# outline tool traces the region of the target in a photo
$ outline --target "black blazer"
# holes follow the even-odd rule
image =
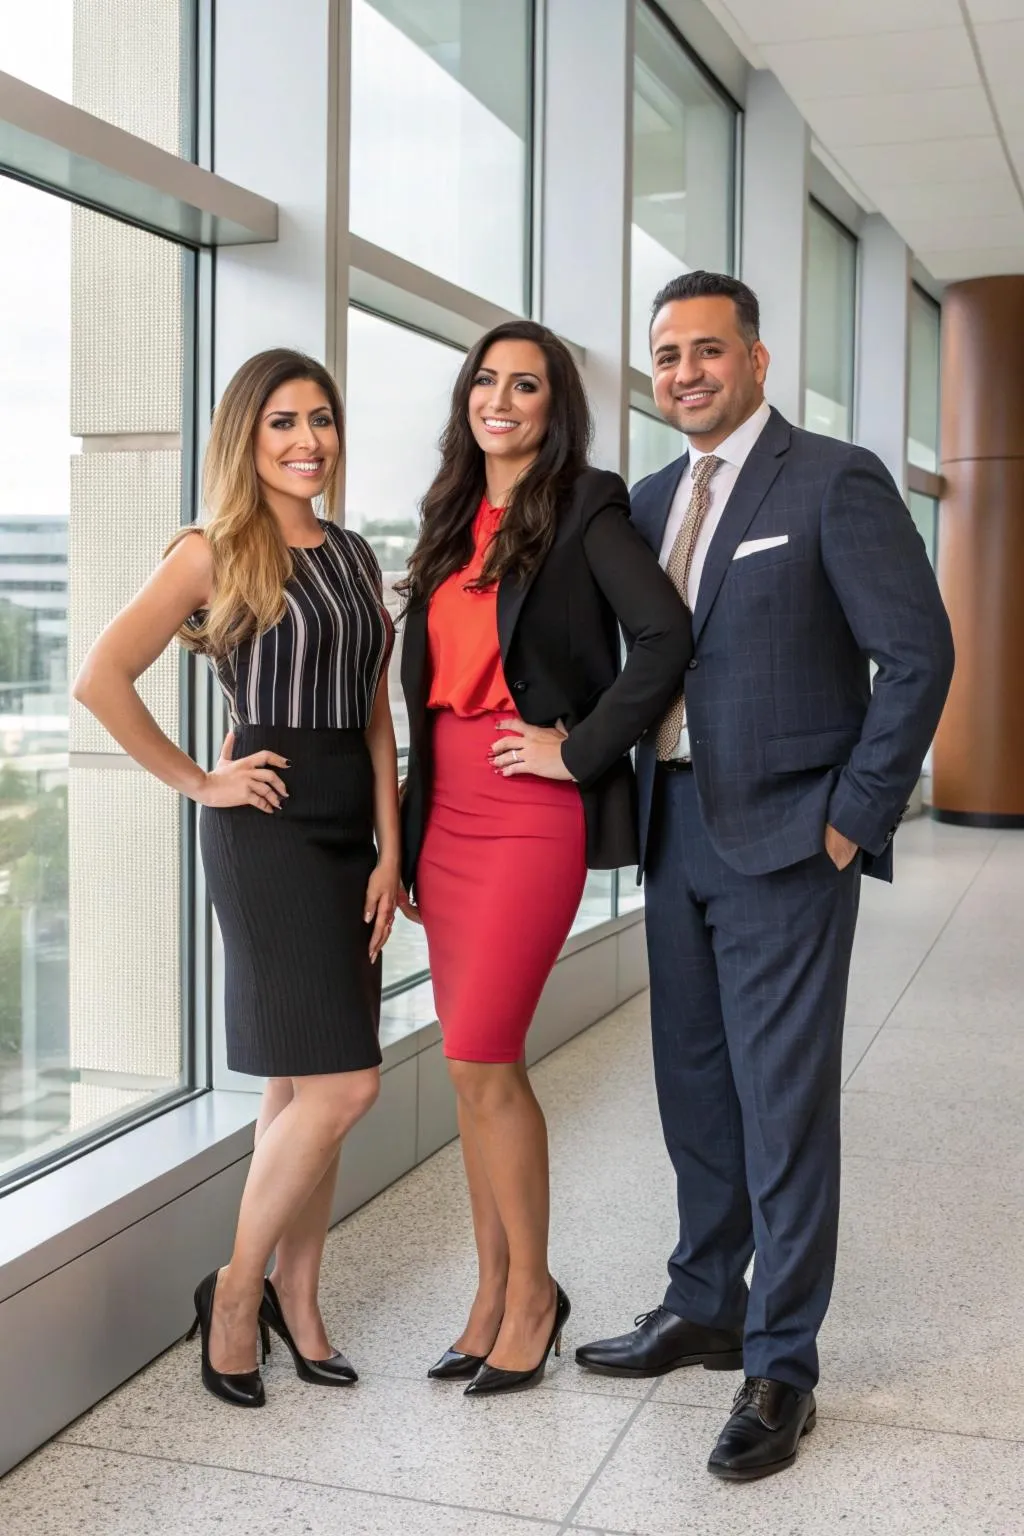
[[[497,607],[500,648],[505,676],[524,722],[551,727],[561,718],[569,733],[562,750],[564,761],[580,785],[585,814],[587,866],[613,869],[638,861],[636,791],[629,750],[679,693],[692,651],[691,617],[630,518],[628,492],[619,475],[588,467],[579,478],[560,515],[555,541],[538,570],[524,584],[509,576],[499,583]],[[402,806],[403,880],[411,892],[429,808],[432,763],[427,703],[430,686],[426,603],[414,599],[405,618],[401,674],[411,730],[408,771]],[[631,636],[631,650],[622,668],[619,622]]]

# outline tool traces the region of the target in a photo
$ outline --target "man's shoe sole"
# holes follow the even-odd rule
[[[709,1462],[708,1471],[721,1480],[740,1482],[748,1482],[758,1480],[789,1468],[796,1460],[796,1450],[791,1455],[779,1461],[763,1466],[746,1469],[732,1469],[718,1466]],[[801,1432],[801,1439],[814,1429],[816,1422],[816,1413],[811,1413]]]
[[[708,1371],[726,1371],[743,1369],[742,1350],[717,1352],[684,1356],[657,1367],[623,1367],[593,1363],[582,1357],[579,1349],[576,1354],[576,1362],[580,1367],[597,1374],[638,1379],[657,1377],[688,1366],[701,1365]]]

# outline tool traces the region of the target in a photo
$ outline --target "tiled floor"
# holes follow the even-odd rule
[[[535,1077],[551,1122],[554,1181],[554,1268],[575,1303],[565,1353],[541,1389],[506,1400],[467,1402],[456,1386],[427,1383],[422,1372],[459,1328],[474,1269],[456,1147],[448,1148],[352,1217],[330,1239],[325,1308],[338,1340],[363,1372],[353,1391],[321,1391],[298,1384],[281,1352],[267,1366],[268,1409],[253,1415],[225,1409],[200,1389],[197,1345],[179,1345],[0,1484],[0,1530],[7,1536],[207,1536],[223,1532],[262,1535],[528,1536],[531,1531],[697,1536],[755,1530],[767,1536],[1004,1536],[1024,1530],[1024,1030],[1024,836],[953,830],[918,821],[900,832],[896,886],[866,882],[850,1004],[845,1119],[846,1171],[842,1243],[836,1294],[823,1337],[819,1422],[790,1473],[750,1487],[721,1486],[703,1465],[739,1377],[686,1370],[649,1384],[588,1377],[571,1363],[576,1342],[620,1329],[663,1295],[664,1260],[673,1239],[674,1201],[652,1090],[643,996],[544,1062]]]

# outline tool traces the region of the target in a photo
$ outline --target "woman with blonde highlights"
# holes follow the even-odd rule
[[[354,1382],[357,1374],[328,1341],[318,1302],[319,1274],[343,1138],[374,1101],[379,1090],[380,953],[391,932],[399,875],[396,750],[385,677],[394,633],[382,599],[381,571],[367,542],[334,522],[344,420],[336,384],[319,363],[293,351],[275,350],[251,358],[232,379],[215,414],[205,466],[206,523],[183,528],[143,590],[95,641],[73,691],[139,764],[201,805],[200,836],[205,872],[224,941],[228,1067],[268,1079],[230,1262],[201,1281],[195,1296],[205,1387],[236,1406],[260,1407],[266,1399],[255,1355],[258,1332],[266,1354],[269,1327],[286,1342],[302,1380],[336,1385]],[[215,768],[205,772],[161,731],[136,692],[135,682],[176,637],[212,663],[229,707],[231,728]]]

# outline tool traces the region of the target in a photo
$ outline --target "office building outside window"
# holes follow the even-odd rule
[[[187,1082],[181,937],[181,849],[179,797],[132,764],[88,713],[69,702],[69,683],[92,639],[149,574],[181,520],[181,444],[184,370],[183,309],[192,278],[192,256],[165,240],[10,179],[0,178],[0,225],[19,234],[0,249],[0,326],[6,361],[0,391],[0,973],[0,1179],[176,1092]],[[179,662],[172,650],[144,678],[142,695],[168,734],[179,737]]]
[[[352,63],[350,204],[352,232],[455,284],[519,313],[527,308],[532,91],[532,5],[529,0],[475,0],[472,5],[423,4],[421,0],[354,0],[352,7]]]
[[[852,439],[857,278],[857,242],[854,236],[812,199],[809,212],[805,326],[805,390],[804,425],[808,430],[848,441]]]
[[[736,111],[690,56],[678,37],[653,7],[637,0],[634,68],[633,183],[631,242],[631,365],[649,373],[648,323],[651,303],[657,291],[678,273],[701,268],[732,273],[734,265],[734,182]]]

